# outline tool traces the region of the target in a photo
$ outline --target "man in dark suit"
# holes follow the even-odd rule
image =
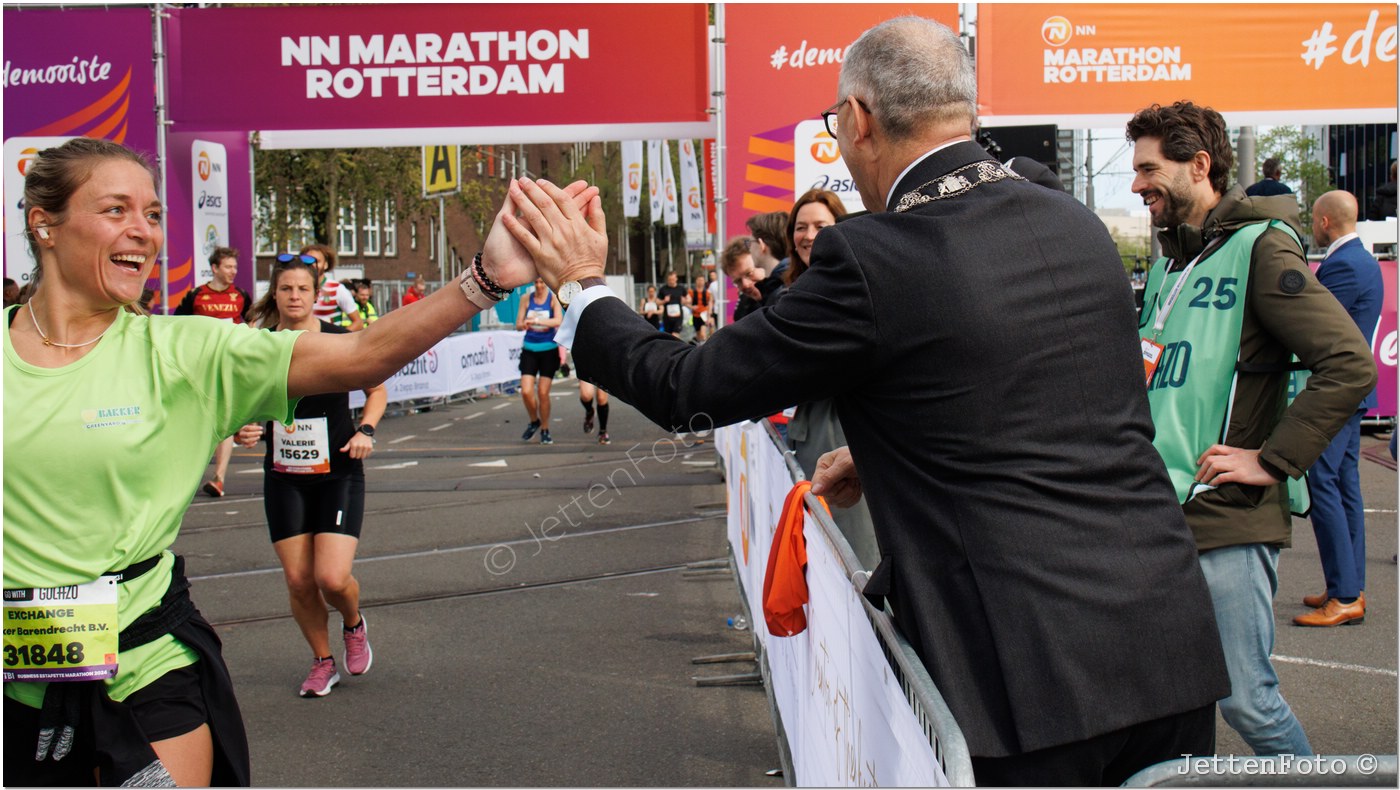
[[[811,266],[777,305],[757,311],[697,348],[662,337],[600,284],[607,241],[597,202],[583,215],[553,186],[516,182],[510,193],[520,217],[501,216],[545,276],[571,302],[564,331],[582,370],[663,426],[701,427],[758,417],[795,403],[833,396],[875,524],[882,558],[865,591],[887,599],[968,739],[978,784],[1117,785],[1138,770],[1166,759],[1214,751],[1214,702],[1230,691],[1209,598],[1189,533],[1162,462],[1153,448],[1132,296],[1114,245],[1101,222],[1069,195],[1031,184],[990,158],[971,138],[976,102],[972,61],[955,33],[930,20],[904,16],[869,30],[846,52],[836,102],[826,113],[866,206],[884,209],[824,229],[815,242]]]
[[[1365,538],[1364,505],[1360,488],[1358,468],[1361,418],[1378,402],[1373,388],[1310,469],[1311,519],[1318,545],[1326,586],[1323,594],[1306,596],[1303,603],[1315,610],[1295,617],[1293,623],[1302,626],[1333,626],[1361,621],[1365,613]],[[1378,262],[1365,248],[1355,232],[1358,205],[1354,195],[1340,189],[1323,194],[1315,201],[1312,213],[1313,240],[1327,252],[1316,276],[1346,309],[1369,344],[1373,342],[1384,297],[1384,285]]]
[[[1282,172],[1281,163],[1276,158],[1269,158],[1264,161],[1262,168],[1264,178],[1254,183],[1245,190],[1246,195],[1252,197],[1263,197],[1290,194],[1294,191],[1281,181]]]

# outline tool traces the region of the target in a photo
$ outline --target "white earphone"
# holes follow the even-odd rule
[[[41,227],[36,230],[39,237],[46,240],[49,239],[49,234],[46,228]]]

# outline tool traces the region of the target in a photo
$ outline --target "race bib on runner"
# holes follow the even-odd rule
[[[1160,361],[1164,346],[1146,338],[1141,338],[1142,355],[1145,369],[1146,382],[1150,383],[1154,373]]]
[[[682,310],[681,305],[672,303],[666,306],[667,315],[671,317],[678,317],[682,315]]]
[[[330,446],[326,417],[299,419],[291,426],[275,425],[273,429],[273,469],[279,472],[289,474],[325,474],[330,472]]]
[[[51,682],[105,680],[115,676],[118,668],[117,577],[111,574],[85,584],[51,588],[7,589],[3,591],[4,628],[3,641],[3,681],[44,681]]]

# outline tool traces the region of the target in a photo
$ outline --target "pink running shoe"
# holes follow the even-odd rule
[[[329,694],[334,686],[341,680],[333,657],[324,659],[315,659],[311,670],[301,687],[299,693],[302,698],[324,697]]]
[[[361,675],[366,673],[372,665],[372,650],[367,639],[366,619],[361,611],[361,623],[353,629],[343,629],[345,648],[345,658],[347,669],[352,675]]]

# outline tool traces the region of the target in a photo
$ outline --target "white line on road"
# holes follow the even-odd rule
[[[1279,655],[1272,655],[1273,661],[1334,669],[1347,670],[1370,674],[1374,674],[1392,677],[1397,677],[1397,671],[1387,669],[1313,659]]]
[[[236,474],[261,474],[264,472],[263,468],[261,466],[250,469],[237,471]]]
[[[407,441],[416,438],[416,435],[408,435],[390,441],[389,444],[395,444]]]
[[[408,468],[419,465],[417,461],[407,461],[407,462],[371,467],[372,470],[388,470]]]
[[[492,410],[499,410],[516,405],[515,403],[511,402],[505,402],[492,407]]]
[[[532,537],[496,543],[468,545],[441,549],[433,549],[369,557],[358,557],[354,560],[358,564],[387,560],[410,559],[428,556],[438,556],[514,545],[540,544],[539,538]],[[705,516],[617,527],[584,532],[562,533],[548,537],[551,542],[566,539],[597,536],[647,529],[690,524],[720,519],[721,516]],[[279,567],[221,573],[189,577],[193,581],[261,575],[281,574],[285,571]]]
[[[429,432],[434,432],[448,428],[452,427],[452,423],[446,423],[435,427],[430,429],[429,428]]]
[[[1397,511],[1393,509],[1376,509],[1366,508],[1363,513],[1388,514],[1395,514]]]
[[[470,420],[478,418],[483,416],[484,412],[478,412],[467,416],[461,419]]]
[[[685,465],[709,467],[715,466],[717,462],[711,461],[683,461],[682,464]]]
[[[498,459],[494,461],[473,463],[468,465],[474,467],[507,467],[509,463],[504,459]]]

